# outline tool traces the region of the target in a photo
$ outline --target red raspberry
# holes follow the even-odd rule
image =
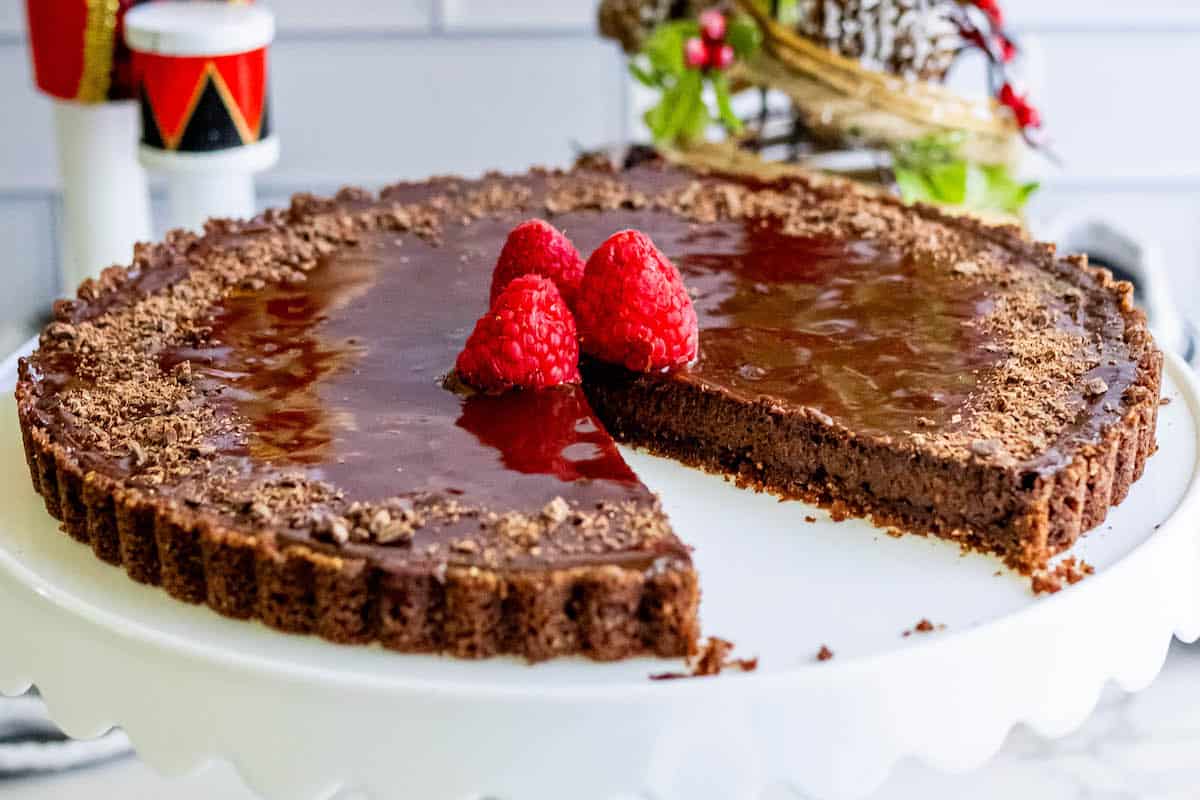
[[[489,301],[491,305],[513,278],[528,274],[542,275],[553,280],[568,306],[572,307],[584,270],[584,262],[578,251],[562,232],[543,220],[531,219],[518,225],[510,232],[502,249],[494,269]]]
[[[565,383],[579,382],[578,358],[579,354],[575,322],[553,281],[541,275],[524,275],[511,281],[487,313],[480,318],[456,362],[456,371],[463,381],[483,391],[503,391],[514,387],[539,388]]]
[[[698,325],[695,311],[678,271],[645,234],[635,230],[625,230],[612,235],[589,257],[577,302],[577,316],[584,351],[602,360],[623,365],[630,370],[647,372],[681,366],[695,359],[698,351]]]

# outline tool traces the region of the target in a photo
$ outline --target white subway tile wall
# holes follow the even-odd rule
[[[316,35],[344,33],[355,31],[375,33],[416,32],[427,32],[432,28],[434,0],[310,0],[275,0],[270,4],[276,13],[280,31],[284,36],[311,33]]]
[[[500,31],[523,30],[565,30],[588,33],[592,32],[595,14],[596,0],[511,0],[501,3],[494,0],[442,0],[442,19],[446,30],[491,30]]]
[[[20,0],[11,0],[0,5],[0,36],[18,36],[22,34],[24,29],[24,15],[25,3]]]
[[[517,170],[534,163],[565,164],[577,147],[623,139],[635,130],[640,101],[629,84],[617,49],[593,34],[595,0],[286,0],[273,0],[280,31],[274,50],[274,115],[284,151],[279,167],[260,177],[260,201],[278,204],[296,190],[329,191],[344,183],[371,185],[440,172],[478,173],[489,168]],[[1030,165],[1045,186],[1033,205],[1033,218],[1086,208],[1161,244],[1179,289],[1174,293],[1192,315],[1200,317],[1200,147],[1200,105],[1190,84],[1200,64],[1200,3],[1195,0],[1143,0],[1139,3],[1095,3],[1088,0],[1006,0],[1008,17],[1030,45],[1034,85],[1064,166]],[[7,291],[0,301],[0,326],[28,319],[54,296],[58,199],[48,103],[31,88],[22,1],[0,1],[0,95],[6,107],[0,130],[0,236],[4,236]]]

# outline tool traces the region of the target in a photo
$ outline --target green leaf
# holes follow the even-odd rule
[[[935,202],[953,205],[963,204],[967,197],[968,171],[968,164],[964,161],[930,164],[925,171],[925,176],[927,181],[933,189]]]
[[[959,150],[964,137],[958,132],[906,142],[893,149],[893,171],[904,202],[920,201],[961,207],[977,211],[995,211],[1012,214],[1019,211],[1038,187],[1036,183],[1021,182],[1014,178],[1005,165],[985,165],[969,163],[959,155]]]
[[[719,119],[728,131],[736,133],[741,131],[742,123],[733,110],[728,80],[724,73],[716,73],[711,81],[715,95]]]
[[[1010,213],[1014,213],[1020,210],[1040,185],[1036,182],[1021,182],[1012,177],[1003,165],[988,165],[979,168],[985,179],[987,190],[980,207],[996,209]]]
[[[667,110],[664,102],[660,102],[645,112],[643,116],[643,120],[649,129],[655,141],[664,141],[664,134],[666,130],[667,118]]]
[[[649,88],[660,88],[661,84],[652,73],[642,68],[635,60],[631,59],[628,63],[628,69],[633,78],[643,85]]]
[[[916,202],[935,202],[933,198],[934,190],[920,172],[899,167],[894,169],[895,178],[901,193],[901,197],[904,202],[910,204]]]
[[[745,59],[755,54],[761,45],[762,35],[760,29],[752,19],[744,15],[737,15],[730,20],[727,29],[726,40],[733,48],[736,56],[740,59]]]
[[[647,40],[642,50],[653,70],[670,75],[682,75],[687,69],[684,59],[684,47],[687,39],[699,35],[698,24],[691,19],[662,23],[656,27]]]
[[[704,138],[707,129],[712,120],[708,108],[704,103],[700,102],[693,106],[690,114],[681,127],[678,138],[685,142],[700,140]]]
[[[702,74],[696,70],[687,70],[674,86],[665,93],[662,102],[667,108],[667,118],[662,136],[665,141],[673,142],[681,138],[688,138],[696,133],[697,119],[701,113],[707,121],[707,111],[704,106],[702,94],[703,82]]]

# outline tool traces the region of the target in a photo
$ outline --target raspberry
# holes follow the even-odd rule
[[[584,262],[578,251],[565,235],[548,223],[539,219],[530,219],[516,226],[509,234],[494,269],[489,301],[491,305],[513,278],[528,274],[542,275],[554,281],[568,307],[572,307],[584,269]]]
[[[682,366],[695,359],[698,351],[698,325],[695,311],[678,271],[645,234],[635,230],[625,230],[612,235],[589,257],[578,297],[576,311],[584,351],[602,360],[623,365],[630,370],[646,372]]]
[[[496,392],[516,387],[541,388],[559,384],[579,382],[578,360],[579,356],[575,322],[553,281],[541,275],[524,275],[510,282],[487,313],[480,318],[456,362],[456,371],[462,380],[481,390]]]

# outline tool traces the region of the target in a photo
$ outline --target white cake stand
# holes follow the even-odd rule
[[[678,666],[649,659],[607,665],[567,659],[531,667],[509,659],[469,662],[331,645],[315,639],[285,635],[176,602],[157,589],[137,585],[59,532],[28,485],[11,401],[0,412],[0,626],[0,691],[40,687],[57,722],[73,736],[88,737],[120,724],[148,763],[171,774],[190,770],[213,758],[229,759],[265,798],[309,800],[356,787],[377,798],[559,800],[756,798],[782,785],[818,798],[862,796],[880,785],[897,758],[916,757],[947,770],[966,770],[988,759],[1017,722],[1051,737],[1069,732],[1089,714],[1107,680],[1137,690],[1154,679],[1173,634],[1190,641],[1200,635],[1200,485],[1197,476],[1200,393],[1191,373],[1173,356],[1168,362],[1157,454],[1125,503],[1073,551],[1098,568],[1095,575],[1054,596],[1039,597],[991,558],[960,554],[955,546],[914,536],[894,539],[862,522],[832,523],[821,511],[749,493],[669,462],[634,454],[630,460],[649,485],[659,490],[679,532],[693,545],[704,588],[705,631],[735,640],[741,653],[761,656],[759,671],[700,680],[650,682],[647,674]],[[939,632],[901,636],[924,617],[947,627]],[[824,663],[813,657],[823,643],[837,654]],[[12,362],[0,374],[0,387],[12,385]]]

